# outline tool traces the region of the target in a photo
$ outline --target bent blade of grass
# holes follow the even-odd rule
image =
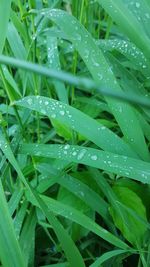
[[[83,164],[110,172],[139,181],[143,183],[150,184],[150,163],[140,160],[128,157],[107,152],[100,150],[87,147],[77,146],[71,146],[67,147],[67,151],[65,145],[51,145],[35,144],[31,143],[29,144],[22,144],[20,148],[20,153],[27,154],[34,156],[37,156],[51,158],[58,158],[63,160],[67,160],[71,162],[79,163]]]
[[[113,250],[115,251],[110,251],[105,253],[97,259],[94,263],[89,266],[91,267],[100,267],[100,265],[112,258],[122,254],[129,254],[129,251],[127,250]]]
[[[16,237],[15,232],[8,208],[8,206],[5,197],[1,181],[0,182],[0,215],[1,213],[0,220],[0,259],[3,265],[3,266],[8,267],[13,267],[11,266],[18,267],[25,267],[26,265],[25,266],[23,255],[20,247]]]
[[[111,40],[99,40],[96,42],[102,50],[107,51],[111,51],[116,50],[122,54],[134,65],[147,77],[149,77],[149,65],[143,53],[132,43],[128,41],[119,39],[115,39]]]
[[[1,0],[0,3],[0,26],[1,24],[0,29],[0,54],[2,53],[4,44],[5,43],[5,39],[7,34],[8,23],[10,15],[11,5],[11,0]]]
[[[120,154],[127,155],[134,157],[137,157],[135,153],[131,149],[124,141],[103,125],[88,116],[80,111],[70,106],[59,101],[40,96],[29,96],[31,97],[26,97],[21,100],[15,102],[16,105],[25,107],[36,111],[55,119],[59,121],[65,125],[78,132],[93,142],[97,145],[105,150]]]
[[[97,1],[108,13],[119,26],[122,30],[130,39],[135,45],[141,49],[148,60],[150,60],[150,48],[149,43],[150,41],[144,30],[141,23],[140,23],[132,12],[128,9],[123,1],[119,0],[114,0],[116,1],[110,0],[105,1],[101,0],[97,0]]]
[[[120,88],[111,69],[111,65],[108,64],[102,52],[98,47],[89,32],[79,23],[77,19],[65,12],[61,10],[57,10],[53,10],[43,11],[40,13],[50,18],[54,22],[63,30],[70,40],[74,45],[76,49],[87,66],[95,81],[102,83],[106,87],[111,91],[122,92],[121,86]],[[122,131],[127,141],[134,150],[139,154],[141,158],[145,160],[149,160],[149,154],[147,146],[144,137],[143,132],[141,128],[137,117],[132,107],[127,104],[119,102],[115,100],[106,97],[106,100]]]
[[[14,168],[18,174],[21,180],[26,187],[34,202],[40,208],[47,218],[58,238],[61,244],[69,263],[71,267],[76,267],[76,263],[79,267],[85,267],[82,257],[79,251],[73,241],[68,234],[59,221],[54,215],[53,212],[50,211],[42,200],[39,196],[32,188],[25,178],[16,160],[8,142],[5,138],[1,132],[0,133],[0,145],[1,149],[6,157]],[[16,267],[16,266],[21,267],[26,265],[22,264],[22,266],[17,260],[15,257],[16,263],[20,265],[14,265]],[[12,265],[4,265],[7,267],[12,266]],[[14,252],[14,248],[15,246],[10,247],[13,248],[13,254]],[[8,249],[7,252],[9,251]]]

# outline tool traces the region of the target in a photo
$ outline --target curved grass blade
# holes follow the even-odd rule
[[[58,158],[64,160],[69,160],[67,161],[83,164],[97,168],[123,176],[136,180],[141,182],[150,184],[150,163],[140,160],[107,152],[87,147],[77,146],[67,146],[67,150],[65,145],[51,145],[35,144],[31,143],[29,144],[23,144],[20,149],[20,153],[27,154],[34,156],[37,156],[51,158]]]
[[[129,257],[129,251],[125,250],[113,250],[115,251],[110,251],[105,253],[97,259],[94,263],[89,266],[92,267],[100,267],[100,265],[112,258],[122,254],[128,254]]]
[[[114,39],[112,40],[100,40],[96,42],[103,51],[111,51],[116,50],[122,54],[134,65],[138,69],[147,77],[149,77],[149,65],[142,51],[141,51],[132,43],[128,41],[119,39]]]
[[[80,111],[70,106],[56,100],[50,99],[45,97],[37,96],[31,96],[15,102],[16,105],[26,107],[32,110],[34,110],[55,119],[59,121],[65,125],[78,132],[85,137],[93,142],[97,145],[105,150],[116,153],[136,157],[136,155],[124,141],[103,125],[88,116]]]
[[[150,59],[150,48],[149,44],[150,40],[145,32],[143,27],[141,23],[137,20],[136,16],[129,10],[123,1],[119,0],[114,0],[116,1],[110,0],[105,1],[101,0],[97,0],[97,1],[108,13],[119,26],[122,30],[130,39],[135,45],[141,49],[148,60]]]

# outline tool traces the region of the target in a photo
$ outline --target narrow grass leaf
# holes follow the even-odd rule
[[[0,63],[5,65],[12,66],[38,74],[44,76],[52,78],[55,78],[61,81],[66,82],[72,85],[75,85],[80,88],[80,87],[84,88],[88,92],[93,92],[93,88],[95,89],[101,94],[105,96],[109,96],[109,97],[114,99],[120,100],[123,102],[127,102],[131,103],[138,104],[145,107],[150,108],[150,104],[146,97],[140,98],[142,97],[139,97],[135,94],[125,94],[122,92],[115,92],[110,90],[103,85],[88,78],[86,78],[78,77],[69,73],[59,70],[60,71],[56,70],[49,69],[43,66],[33,63],[22,60],[7,56],[1,55],[0,56]]]
[[[92,267],[100,267],[100,265],[114,257],[115,257],[122,254],[127,254],[127,256],[130,252],[126,250],[113,250],[115,251],[110,251],[105,253],[97,259],[94,263],[89,266]]]
[[[12,219],[11,219],[7,204],[4,193],[2,185],[0,180],[0,215],[1,213],[0,220],[0,259],[3,266],[8,267],[13,267],[11,266],[18,267],[23,267],[27,266],[25,265],[23,255],[20,247],[18,242],[16,238],[15,231],[13,227]]]
[[[5,39],[7,34],[8,23],[10,14],[11,6],[11,0],[1,0],[0,3],[0,26],[1,24],[0,31],[0,54],[2,53],[4,44],[5,43]]]
[[[36,192],[34,192],[32,188],[28,183],[23,174],[19,166],[7,141],[1,132],[0,133],[0,146],[4,154],[9,161],[17,172],[21,180],[24,184],[29,192],[34,202],[43,212],[52,226],[64,250],[69,263],[72,267],[76,267],[76,263],[79,267],[85,267],[82,257],[79,251],[74,243],[66,231],[58,220],[43,202]],[[15,267],[18,266],[23,267],[21,266],[25,266],[21,264],[19,265],[14,265]],[[15,246],[10,247],[13,248],[13,254],[14,252],[14,248]],[[15,259],[18,264],[17,258],[15,258]],[[6,267],[8,266],[9,267],[11,265],[5,265]],[[9,251],[8,249],[7,252]],[[20,256],[19,254],[18,257]]]

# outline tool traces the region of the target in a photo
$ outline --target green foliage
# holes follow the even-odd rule
[[[148,0],[101,0],[93,1],[87,0],[51,1],[27,0],[23,1],[19,0],[6,1],[0,0],[0,132],[0,209],[1,213],[0,222],[0,265],[6,267],[12,266],[27,267],[39,266],[72,267],[117,267],[130,266],[149,267],[150,257],[150,155],[149,151],[150,135],[150,44],[150,4]]]
[[[137,216],[138,216],[146,222],[147,222],[145,206],[142,203],[141,199],[138,197],[136,193],[126,187],[118,186],[114,186],[113,189],[120,203],[131,209],[131,212],[122,208],[122,215],[121,217],[119,213],[117,208],[116,210],[113,206],[110,208],[110,212],[113,218],[115,224],[120,230],[123,234],[124,236],[129,242],[138,247],[142,244],[144,237],[144,235],[147,229],[146,227],[140,220],[138,221],[137,217],[134,217],[132,213],[134,211]]]

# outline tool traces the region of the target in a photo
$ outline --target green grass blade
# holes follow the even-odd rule
[[[75,85],[80,88],[81,87],[85,88],[88,92],[92,92],[93,88],[97,90],[102,95],[121,100],[124,102],[135,103],[133,104],[138,104],[145,107],[150,108],[150,104],[146,97],[143,97],[142,99],[135,94],[125,94],[122,92],[115,92],[111,91],[107,88],[98,82],[94,82],[93,80],[86,78],[80,78],[68,73],[64,72],[65,71],[51,70],[49,69],[40,65],[25,61],[6,56],[2,55],[0,55],[0,63],[3,64],[10,66],[14,66],[18,68],[33,72],[34,73],[48,77],[53,78],[55,78],[61,81],[66,82],[72,85]]]
[[[67,206],[69,205],[62,204],[62,203],[51,198],[45,196],[41,196],[42,200],[44,201],[51,211],[67,218],[77,223],[86,228],[90,231],[94,232],[94,233],[110,243],[113,244],[118,247],[124,249],[128,249],[129,247],[124,242],[120,240],[108,231],[103,228],[94,222],[93,221],[93,220],[88,217],[74,208]]]
[[[0,54],[2,53],[4,44],[5,43],[5,39],[7,34],[8,23],[10,15],[11,5],[11,0],[1,0],[0,3],[0,26],[1,24],[0,29]]]
[[[124,40],[116,39],[112,39],[114,40],[101,40],[97,41],[97,43],[102,50],[105,51],[113,51],[115,50],[119,52],[125,56],[131,63],[134,67],[135,69],[135,67],[140,71],[147,77],[149,77],[149,65],[147,60],[142,52],[132,43],[128,41]]]
[[[110,251],[105,253],[97,259],[94,263],[89,266],[92,267],[99,267],[99,266],[113,257],[115,257],[119,255],[129,253],[129,251],[123,250],[113,250],[115,251]]]
[[[116,1],[110,0],[105,1],[101,0],[97,0],[113,19],[119,26],[122,30],[130,39],[137,46],[142,50],[148,60],[150,59],[150,48],[149,43],[150,41],[142,26],[142,24],[137,20],[136,16],[132,13],[130,9],[128,9],[123,1],[119,0],[114,0]],[[137,10],[139,9],[135,7]]]
[[[19,166],[7,141],[0,131],[0,146],[4,154],[9,161],[17,172],[21,180],[24,184],[29,192],[34,202],[39,207],[40,207],[43,212],[52,226],[64,250],[69,263],[72,267],[76,267],[76,263],[79,267],[85,267],[82,257],[79,251],[74,243],[66,231],[58,220],[54,215],[47,207],[40,197],[33,190],[26,180]],[[25,266],[21,264],[19,264],[20,267]],[[15,246],[10,247],[14,249]],[[14,265],[15,267],[19,265]],[[2,222],[3,224],[3,219]],[[4,239],[3,242],[5,241]],[[8,249],[7,252],[9,251]],[[17,258],[16,261],[17,263]]]
[[[60,69],[60,64],[58,50],[57,46],[58,42],[57,43],[57,38],[53,37],[47,36],[47,51],[48,65],[50,68],[51,69]],[[58,96],[59,100],[65,103],[68,103],[67,91],[66,90],[64,83],[63,83],[59,81],[55,81],[53,82]]]
[[[18,267],[24,267],[26,266],[24,262],[23,254],[22,253],[18,242],[16,237],[14,228],[13,227],[12,219],[11,219],[7,204],[4,193],[2,185],[0,180],[0,212],[1,216],[0,217],[0,259],[3,265],[3,266],[8,267],[13,267],[11,266]]]
[[[71,162],[79,163],[83,164],[104,170],[110,172],[136,180],[141,182],[150,184],[150,163],[140,160],[107,152],[100,150],[87,147],[77,146],[67,146],[67,150],[65,145],[51,145],[35,144],[29,143],[31,144],[23,144],[20,149],[20,153],[27,154],[34,156],[52,158],[58,158],[64,160],[68,160]]]
[[[103,125],[91,118],[85,114],[70,106],[58,101],[44,97],[38,96],[37,97],[31,96],[32,97],[27,97],[14,103],[17,105],[25,107],[36,111],[55,119],[74,130],[75,130],[85,137],[93,142],[97,145],[105,150],[120,154],[136,157],[136,155],[131,149],[124,141]]]

